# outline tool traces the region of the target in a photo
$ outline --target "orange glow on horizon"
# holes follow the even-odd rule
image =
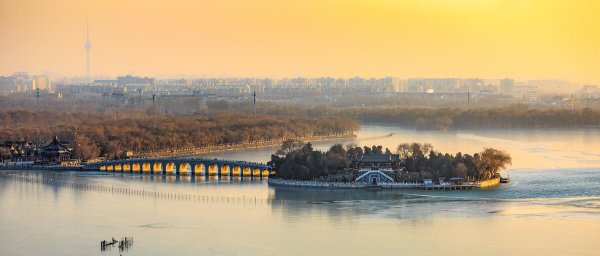
[[[163,75],[249,76],[258,77],[324,76],[345,77],[355,76],[444,77],[469,77],[500,78],[509,76],[521,79],[560,79],[589,83],[600,83],[600,28],[600,1],[528,0],[489,0],[485,1],[417,0],[396,1],[388,0],[354,1],[335,0],[323,1],[289,1],[277,0],[255,1],[195,1],[181,0],[167,1],[109,0],[67,1],[26,0],[18,1],[0,0],[0,76],[23,70],[35,74],[48,71],[70,76],[83,76],[85,72],[85,20],[89,17],[91,33],[91,75],[116,75],[131,74],[158,76]]]

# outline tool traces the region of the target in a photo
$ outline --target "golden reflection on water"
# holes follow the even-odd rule
[[[65,255],[92,254],[98,250],[97,241],[115,236],[134,236],[136,243],[130,253],[141,255],[201,254],[207,255],[371,255],[375,252],[385,255],[395,254],[412,255],[594,255],[599,239],[600,224],[597,209],[583,209],[592,214],[572,216],[569,212],[575,208],[569,202],[582,198],[558,200],[508,200],[475,202],[448,200],[420,201],[398,198],[395,192],[383,193],[384,200],[377,200],[378,194],[357,192],[348,196],[361,200],[325,201],[302,200],[303,194],[275,190],[260,183],[234,184],[193,184],[190,177],[156,176],[115,174],[115,177],[97,177],[83,182],[110,187],[115,186],[173,193],[186,193],[206,196],[206,200],[182,199],[178,196],[160,197],[142,197],[128,193],[114,193],[26,182],[3,182],[0,187],[0,226],[4,235],[0,236],[0,255],[22,254],[27,255],[48,254],[48,248],[54,248],[49,254]],[[285,202],[271,202],[268,198],[284,199]],[[314,196],[322,195],[316,190]]]
[[[498,211],[494,213],[505,215],[543,215],[564,214],[575,213],[583,211],[580,207],[566,206],[528,205],[512,205],[504,209]],[[600,209],[585,209],[585,213],[596,214],[600,214]]]
[[[504,215],[527,216],[538,216],[542,215],[547,216],[572,216],[574,215],[579,217],[584,216],[600,217],[600,197],[576,197],[574,198],[547,198],[525,199],[513,201],[509,204],[505,204],[502,209],[494,212],[496,214]]]

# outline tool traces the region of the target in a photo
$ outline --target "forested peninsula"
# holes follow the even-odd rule
[[[434,150],[431,144],[405,143],[398,146],[395,150],[400,158],[400,169],[393,171],[394,179],[398,182],[419,182],[425,179],[436,179],[444,177],[458,177],[473,181],[480,181],[490,179],[511,164],[511,158],[509,154],[503,151],[491,148],[487,148],[482,151],[472,155],[459,152],[455,154],[441,153]],[[276,173],[275,177],[282,179],[331,181],[340,182],[348,182],[354,180],[358,175],[352,164],[354,157],[362,155],[392,155],[392,150],[381,146],[361,147],[351,144],[344,146],[340,144],[333,145],[326,151],[315,150],[310,143],[305,143],[298,141],[290,140],[285,142],[277,153],[273,154],[269,163],[274,169]]]

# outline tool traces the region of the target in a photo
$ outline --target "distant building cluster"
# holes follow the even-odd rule
[[[26,72],[16,72],[10,76],[0,76],[0,95],[5,95],[21,93],[35,93],[41,91],[46,93],[48,92],[52,92],[52,88],[50,80],[47,75],[35,75],[31,76]]]
[[[400,79],[391,77],[379,78],[371,78],[367,79],[358,77],[346,79],[326,77],[314,78],[284,78],[280,79],[262,78],[215,78],[197,79],[189,80],[185,82],[181,80],[169,80],[160,82],[163,85],[171,85],[193,87],[197,88],[206,93],[219,93],[223,92],[232,93],[246,93],[255,90],[260,93],[272,94],[299,93],[338,93],[351,91],[356,92],[401,92]]]

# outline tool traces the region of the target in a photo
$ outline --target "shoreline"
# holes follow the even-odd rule
[[[37,171],[46,171],[50,170],[57,171],[84,171],[84,170],[83,166],[53,166],[31,165],[9,165],[1,166],[0,164],[0,170],[19,170],[32,171],[30,170]]]

